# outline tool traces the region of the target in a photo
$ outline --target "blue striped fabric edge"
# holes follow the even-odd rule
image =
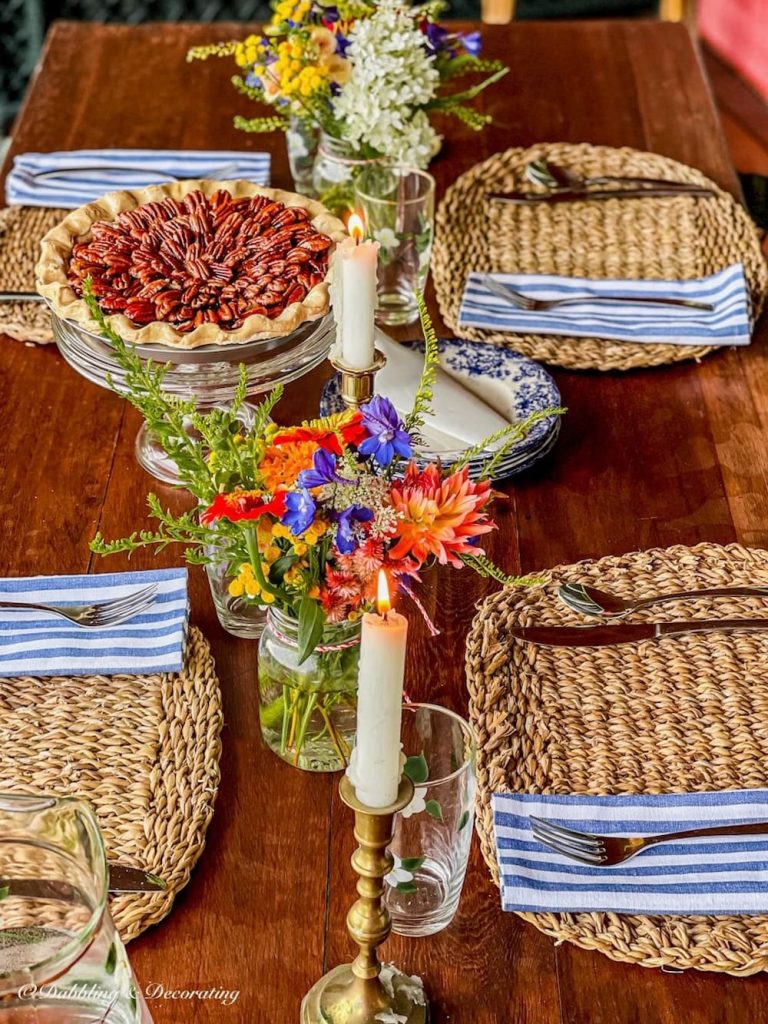
[[[661,914],[756,914],[768,911],[768,837],[713,837],[704,842],[677,842],[650,849],[639,860],[609,868],[593,868],[555,854],[533,840],[499,837],[500,828],[531,834],[525,807],[534,807],[539,815],[583,831],[623,834],[650,834],[707,824],[768,820],[768,789],[653,795],[584,796],[580,795],[492,794],[495,845],[501,878],[502,909],[520,912],[609,912]],[[701,818],[657,817],[668,809],[701,813]],[[598,815],[625,811],[646,811],[642,821],[627,815],[615,820]],[[716,881],[707,876],[735,874],[740,871],[750,879]],[[675,882],[654,883],[653,879],[675,876]],[[725,813],[733,806],[734,814],[710,815],[714,807]],[[678,897],[664,904],[651,902],[667,896]],[[584,811],[584,815],[562,817],[564,812]],[[526,898],[526,891],[539,894],[539,899]],[[682,882],[676,876],[685,875],[695,880]],[[724,865],[723,857],[740,858]],[[688,864],[673,863],[682,856]],[[561,876],[559,881],[541,876]],[[728,896],[728,905],[717,901]],[[501,810],[505,806],[521,811]]]
[[[611,337],[616,340],[641,343],[648,341],[684,344],[714,343],[719,344],[749,344],[751,327],[749,293],[742,265],[734,264],[708,277],[684,281],[634,281],[561,278],[556,275],[492,274],[494,278],[533,295],[555,297],[583,291],[597,296],[619,289],[641,295],[658,294],[669,297],[712,299],[720,294],[727,304],[713,314],[703,314],[699,311],[670,309],[662,314],[637,308],[636,325],[629,325],[595,307],[566,313],[563,309],[544,313],[519,311],[483,288],[480,272],[471,272],[465,285],[459,315],[460,325],[501,329],[516,332]],[[726,328],[717,329],[725,321]]]

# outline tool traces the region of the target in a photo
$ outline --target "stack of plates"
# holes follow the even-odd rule
[[[561,405],[560,395],[554,380],[542,366],[517,352],[496,345],[450,339],[440,341],[441,368],[511,423],[520,423],[532,413]],[[536,422],[525,438],[508,450],[494,470],[493,477],[497,482],[524,471],[552,450],[559,434],[560,417],[552,415]],[[424,432],[424,446],[417,449],[415,457],[420,466],[438,462],[448,467],[462,455],[461,451],[438,450],[428,445],[428,432]],[[321,415],[343,410],[338,374],[327,383],[321,401]],[[479,479],[493,451],[472,458],[468,463],[471,479]]]

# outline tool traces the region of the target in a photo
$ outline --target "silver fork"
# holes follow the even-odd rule
[[[169,172],[141,166],[92,164],[87,165],[56,168],[51,170],[32,172],[31,177],[38,181],[54,179],[75,173],[86,172],[111,171],[142,174],[150,177],[154,177],[163,182],[170,180],[184,180],[178,175],[174,175]],[[236,171],[238,166],[236,162],[229,163],[206,169],[206,174],[197,177],[225,179]]]
[[[682,307],[712,312],[715,307],[711,304],[692,300],[658,297],[627,295],[623,296],[603,295],[598,296],[588,295],[575,295],[552,300],[539,299],[526,295],[512,288],[508,285],[497,281],[487,275],[483,275],[482,283],[489,291],[518,308],[527,311],[545,311],[562,306],[586,302],[599,304],[636,303],[654,305]]]
[[[100,603],[80,606],[70,606],[50,605],[0,599],[0,608],[11,609],[28,609],[46,612],[60,616],[81,627],[94,628],[118,625],[143,612],[152,604],[157,592],[157,584],[152,584],[129,595]]]
[[[592,866],[612,866],[627,861],[648,847],[682,839],[718,836],[768,835],[768,822],[748,823],[687,830],[644,837],[630,837],[604,836],[581,832],[555,824],[547,819],[531,816],[530,821],[534,837],[538,842],[559,854]]]

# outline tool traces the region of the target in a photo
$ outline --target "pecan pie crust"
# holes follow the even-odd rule
[[[208,244],[211,249],[202,261],[197,237],[191,246],[187,207],[176,223],[185,223],[186,233],[169,230],[176,204],[150,208],[150,221],[157,210],[157,223],[149,223],[147,231],[157,228],[171,237],[149,239],[146,247],[137,235],[135,247],[112,254],[103,245],[109,288],[100,279],[96,292],[111,327],[127,342],[189,348],[213,344],[224,345],[287,335],[305,321],[317,319],[328,313],[333,248],[346,236],[345,226],[319,203],[294,193],[260,187],[244,181],[224,182],[192,180],[109,194],[72,212],[43,238],[36,272],[38,289],[59,316],[92,331],[95,326],[88,306],[78,294],[96,222],[118,222],[114,229],[97,231],[108,242],[125,224],[129,230],[145,230],[146,214],[136,220],[124,214],[169,199],[192,206],[199,191],[215,207],[224,191],[235,201],[264,196],[264,203],[235,203],[243,217],[234,219],[229,231],[220,216],[209,229]],[[214,286],[228,288],[224,296],[234,294],[236,301],[225,298],[217,306],[210,297]],[[120,285],[137,291],[136,274],[142,282],[141,294],[119,300]],[[263,297],[241,302],[239,287],[246,284]],[[318,235],[330,238],[330,245],[316,255],[311,249],[326,244]],[[181,308],[175,296],[183,293],[191,309]],[[301,272],[310,252],[312,275]],[[251,239],[250,263],[241,245]],[[166,281],[163,275],[177,269],[176,280]],[[94,280],[105,270],[100,263],[94,271]],[[248,266],[247,280],[236,278]],[[227,266],[236,268],[227,281]],[[125,310],[112,313],[110,306]],[[325,277],[314,283],[324,269]]]

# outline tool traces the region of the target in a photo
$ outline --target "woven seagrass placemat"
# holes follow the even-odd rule
[[[190,629],[185,665],[180,673],[139,676],[100,676],[3,679],[0,691],[0,778],[5,791],[46,793],[87,799],[94,809],[104,834],[109,860],[146,869],[163,878],[169,886],[165,892],[126,894],[111,899],[111,913],[124,940],[128,941],[169,914],[176,894],[188,883],[191,870],[202,852],[219,782],[220,733],[222,724],[221,695],[208,643],[197,629]]]
[[[565,794],[619,794],[712,791],[768,786],[768,632],[690,635],[610,648],[546,648],[512,640],[507,633],[512,624],[588,624],[588,619],[571,611],[557,598],[557,585],[566,580],[588,582],[626,598],[713,587],[768,584],[768,551],[703,544],[645,551],[552,569],[543,588],[507,590],[488,598],[475,620],[466,646],[470,715],[478,737],[478,828],[483,854],[497,883],[490,795],[496,791]],[[619,960],[650,967],[693,968],[745,976],[768,969],[768,916],[645,916],[608,913],[520,914],[546,934]],[[728,598],[669,603],[632,615],[632,621],[676,621],[695,618],[757,618],[766,616],[765,600]]]
[[[40,239],[52,228],[56,226],[69,211],[59,209],[24,207],[9,207],[0,210],[0,291],[35,292],[35,266],[39,257]],[[49,310],[45,304],[40,302],[0,302],[0,332],[16,339],[43,344],[53,341]]]
[[[741,261],[751,292],[753,317],[760,313],[768,286],[768,273],[755,227],[742,207],[729,195],[695,169],[659,155],[630,149],[559,143],[511,149],[496,154],[460,177],[448,190],[438,210],[431,266],[440,310],[448,326],[460,337],[509,345],[524,354],[550,364],[579,369],[625,370],[696,358],[713,351],[713,347],[631,343],[600,339],[518,334],[458,327],[459,305],[469,271],[550,274],[605,279],[690,279],[710,274]],[[524,172],[526,164],[541,157],[585,175],[634,175],[705,184],[716,192],[715,198],[652,198],[522,205],[489,202],[484,195],[496,191],[546,191],[527,182]]]

